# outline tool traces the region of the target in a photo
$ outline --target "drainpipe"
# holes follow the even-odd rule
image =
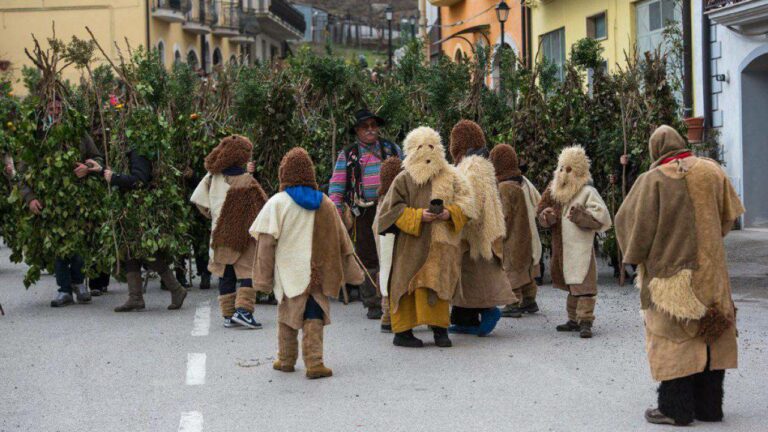
[[[693,101],[692,58],[692,21],[691,0],[683,0],[682,5],[682,11],[683,51],[683,93],[684,117],[691,117],[693,114]]]
[[[521,2],[521,6],[520,10],[521,14],[521,27],[522,41],[521,53],[523,61],[527,62],[527,48],[528,30],[526,24],[526,10],[524,2]]]
[[[150,48],[150,19],[151,21],[150,14],[150,10],[151,6],[150,4],[150,0],[146,0],[145,3],[146,6],[145,11],[145,16],[146,26],[145,30],[146,46],[149,51]]]
[[[703,102],[704,118],[704,139],[707,138],[708,129],[712,127],[713,118],[712,111],[712,86],[711,59],[711,25],[709,17],[703,12],[706,12],[702,9],[701,29],[702,47]]]

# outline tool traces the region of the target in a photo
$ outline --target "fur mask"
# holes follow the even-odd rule
[[[306,186],[318,189],[315,173],[314,165],[309,155],[305,149],[298,147],[294,147],[286,153],[280,164],[278,176],[280,183],[279,189],[282,191],[289,187],[296,186]]]
[[[470,120],[461,120],[452,129],[450,137],[450,153],[454,163],[458,164],[462,158],[466,156],[469,151],[475,149],[483,149],[487,146],[484,134],[480,126],[476,123]]]
[[[582,146],[576,145],[564,149],[559,156],[557,169],[556,169],[552,183],[551,190],[552,197],[561,205],[567,205],[583,187],[591,181],[590,168],[591,162]]]
[[[433,129],[428,127],[420,127],[411,131],[406,137],[403,143],[406,157],[403,163],[403,167],[411,176],[417,185],[423,185],[447,167],[448,163],[445,157],[445,150],[439,133]]]
[[[497,181],[501,182],[512,178],[521,176],[522,174],[519,166],[517,154],[513,147],[507,144],[498,144],[490,151],[490,159],[494,166],[496,174]]]
[[[379,197],[383,198],[387,193],[396,176],[402,171],[402,161],[396,156],[394,157],[389,157],[382,163],[380,171],[380,185],[377,192]]]
[[[206,170],[212,174],[218,174],[228,168],[235,166],[242,167],[247,164],[251,157],[253,146],[249,139],[244,136],[238,135],[231,135],[222,139],[206,158],[204,163]]]

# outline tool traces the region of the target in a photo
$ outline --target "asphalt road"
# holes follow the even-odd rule
[[[295,374],[278,373],[270,368],[276,349],[275,306],[256,306],[264,330],[223,329],[214,291],[192,290],[182,311],[166,311],[170,296],[153,281],[146,296],[147,311],[117,315],[111,309],[125,300],[126,286],[113,281],[109,295],[93,299],[92,304],[53,309],[47,306],[55,291],[53,277],[47,276],[27,292],[21,284],[25,268],[8,263],[8,249],[0,249],[0,300],[7,315],[0,318],[0,431],[296,431],[466,431],[470,430],[547,431],[664,431],[668,428],[647,425],[642,412],[655,403],[655,388],[646,363],[638,296],[634,288],[615,286],[603,268],[594,339],[581,341],[575,334],[558,334],[553,327],[565,320],[565,294],[546,285],[540,289],[541,314],[520,319],[504,319],[492,337],[453,336],[454,348],[436,349],[427,330],[419,333],[430,344],[421,351],[392,347],[391,336],[379,333],[377,322],[365,320],[361,304],[332,303],[332,325],[326,328],[325,361],[335,372],[331,379],[311,381],[304,378],[301,360]],[[739,232],[728,239],[740,335],[740,369],[726,373],[725,423],[696,425],[696,431],[766,431],[768,408],[768,233]]]

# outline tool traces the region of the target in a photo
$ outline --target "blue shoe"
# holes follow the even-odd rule
[[[231,317],[229,318],[224,318],[224,327],[227,328],[235,328],[242,327],[242,325],[233,321],[232,321]]]
[[[448,329],[449,333],[456,334],[463,334],[478,335],[480,328],[472,326],[467,326],[451,325]]]
[[[481,322],[479,328],[478,336],[484,337],[490,334],[495,328],[497,324],[501,317],[501,312],[498,308],[494,307],[481,311]]]
[[[252,313],[242,308],[238,308],[231,318],[231,321],[235,322],[244,326],[251,329],[262,329],[262,324],[257,322],[254,317]]]

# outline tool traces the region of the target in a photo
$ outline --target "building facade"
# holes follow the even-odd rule
[[[84,26],[89,27],[111,58],[117,59],[117,49],[113,41],[124,47],[126,39],[132,47],[147,46],[157,49],[164,64],[170,68],[174,62],[187,62],[196,69],[210,72],[213,68],[226,62],[242,62],[267,61],[286,54],[286,41],[300,39],[304,31],[304,21],[302,15],[284,0],[5,0],[0,3],[0,59],[10,61],[15,76],[19,77],[23,66],[31,64],[24,54],[24,48],[32,49],[32,33],[42,42],[51,35],[51,28],[55,25],[57,37],[67,42],[73,35],[83,39],[90,38]],[[65,71],[65,79],[76,80],[80,75],[73,67]],[[24,91],[22,83],[15,83],[15,90],[20,93]]]

